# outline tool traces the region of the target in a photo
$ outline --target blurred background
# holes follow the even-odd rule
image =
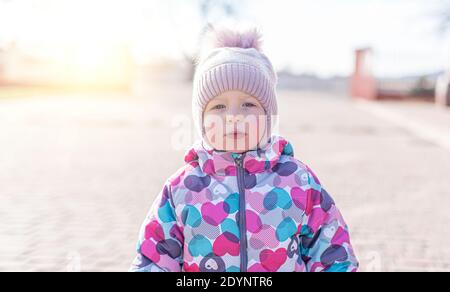
[[[166,178],[182,166],[184,152],[196,138],[190,112],[191,84],[202,35],[208,23],[232,21],[259,26],[264,36],[263,49],[278,70],[279,133],[293,143],[296,158],[311,166],[340,208],[349,226],[353,243],[363,271],[450,271],[450,229],[445,225],[450,216],[450,109],[450,2],[442,0],[369,0],[317,1],[223,0],[0,0],[0,271],[126,271],[135,255],[134,249],[140,225]]]

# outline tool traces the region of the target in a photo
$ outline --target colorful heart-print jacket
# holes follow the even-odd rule
[[[351,245],[347,226],[334,202],[309,167],[294,158],[292,145],[282,137],[274,135],[263,149],[254,150],[239,154],[212,150],[199,141],[185,154],[186,165],[166,181],[142,226],[137,246],[138,255],[132,267],[131,271],[253,271],[264,272],[285,271],[357,271],[358,263]]]

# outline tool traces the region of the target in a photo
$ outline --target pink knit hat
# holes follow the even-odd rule
[[[203,113],[208,102],[215,97],[226,91],[235,90],[240,90],[258,99],[264,109],[267,116],[267,137],[271,137],[271,131],[275,121],[271,118],[277,114],[277,104],[276,91],[277,75],[270,61],[261,50],[261,35],[257,28],[253,28],[240,31],[227,28],[215,28],[210,25],[207,34],[209,38],[198,60],[193,82],[193,89],[192,108],[195,123],[201,137],[204,138]]]

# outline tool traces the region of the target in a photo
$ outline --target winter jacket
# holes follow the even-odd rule
[[[292,145],[283,137],[274,135],[263,149],[253,150],[239,154],[211,149],[199,140],[185,154],[185,165],[166,181],[142,225],[137,246],[138,253],[131,271],[184,271],[195,272],[202,271],[230,272],[320,271],[357,271],[358,263],[350,242],[348,227],[332,199],[309,167],[294,157]]]

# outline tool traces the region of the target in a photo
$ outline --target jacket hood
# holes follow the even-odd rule
[[[235,153],[224,151],[220,151],[213,149],[206,143],[202,140],[197,140],[185,154],[184,161],[192,165],[199,165],[204,173],[211,175],[212,174],[227,176],[232,176],[236,175],[236,166],[234,157],[237,157]],[[244,152],[243,166],[248,173],[257,173],[266,171],[273,168],[280,159],[282,155],[294,156],[293,148],[290,142],[278,135],[272,135],[266,144],[261,148]]]

